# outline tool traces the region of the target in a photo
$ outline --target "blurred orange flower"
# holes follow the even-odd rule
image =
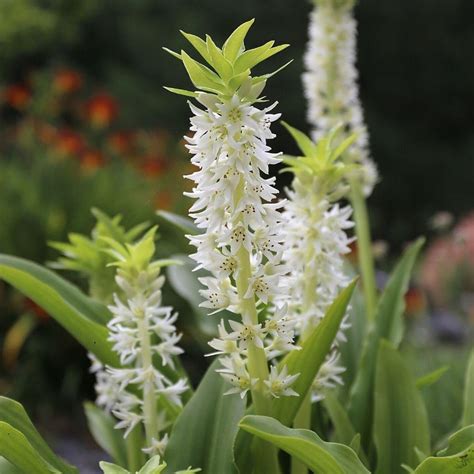
[[[83,81],[82,75],[76,71],[71,69],[60,69],[55,72],[53,80],[53,86],[58,92],[63,93],[70,93],[74,92],[78,90],[82,87]]]
[[[83,137],[79,134],[68,129],[61,129],[56,136],[54,145],[58,153],[62,155],[71,156],[77,156],[84,150],[85,146],[85,141]]]
[[[141,165],[140,164],[140,169],[145,176],[150,177],[157,177],[162,175],[166,171],[167,165],[165,158],[151,156],[153,157],[145,157]]]
[[[406,313],[409,315],[416,315],[421,313],[425,311],[426,307],[426,299],[424,294],[419,288],[413,287],[409,288],[405,295]]]
[[[117,154],[124,154],[128,152],[131,148],[133,144],[134,138],[134,133],[127,131],[123,131],[114,133],[108,137],[108,144],[112,151]]]
[[[98,150],[88,149],[81,155],[80,160],[82,170],[86,172],[91,172],[96,170],[101,167],[105,164],[105,159],[102,153]]]
[[[41,307],[32,300],[28,298],[25,298],[24,303],[24,310],[32,313],[40,320],[46,321],[50,318],[47,312]]]
[[[31,93],[29,89],[25,86],[21,84],[13,84],[8,86],[4,92],[4,98],[7,104],[14,108],[18,110],[24,110],[28,105],[31,97]]]
[[[85,105],[85,109],[86,117],[94,127],[101,128],[108,126],[111,122],[117,118],[119,112],[119,108],[117,100],[109,94],[103,93],[95,95],[88,100]]]
[[[173,205],[173,201],[174,201],[173,197],[169,191],[161,191],[156,194],[155,201],[155,207],[156,209],[165,210],[171,210]]]

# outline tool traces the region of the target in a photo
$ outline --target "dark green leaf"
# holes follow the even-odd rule
[[[188,468],[189,466],[200,467],[204,473],[234,474],[236,472],[233,461],[233,443],[238,430],[238,421],[242,418],[246,404],[237,394],[229,395],[222,395],[231,387],[215,370],[221,365],[217,359],[209,368],[192,398],[187,404],[174,425],[165,454],[165,458],[168,464],[165,473],[171,473]]]
[[[304,463],[313,471],[319,474],[364,474],[369,472],[363,465],[353,450],[347,446],[341,444],[325,442],[315,433],[309,430],[291,429],[283,425],[273,418],[261,416],[250,415],[243,418],[239,425],[244,430],[264,440],[273,444]]]
[[[474,349],[471,353],[468,363],[466,371],[465,379],[464,398],[464,405],[462,419],[461,424],[463,426],[474,425]]]
[[[404,472],[402,463],[414,468],[418,463],[415,447],[424,452],[428,452],[430,448],[429,426],[427,414],[422,397],[417,388],[415,380],[409,369],[393,345],[386,341],[381,341],[377,357],[374,400],[374,424],[373,435],[377,453],[377,474],[395,474]]]
[[[109,313],[105,306],[96,303],[84,295],[76,288],[52,272],[30,261],[10,256],[0,255],[0,278],[8,282],[40,306],[54,318],[89,351],[96,355],[99,360],[108,365],[115,366],[119,364],[117,355],[112,351],[111,344],[108,340],[108,332],[105,326],[97,322],[97,320],[106,321],[109,317]]]

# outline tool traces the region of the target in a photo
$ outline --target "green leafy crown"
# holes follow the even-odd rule
[[[196,97],[200,91],[215,94],[224,98],[232,97],[238,90],[240,97],[251,100],[256,100],[263,89],[267,79],[288,65],[291,61],[272,73],[259,76],[251,77],[251,71],[255,66],[274,55],[287,48],[288,44],[274,46],[274,41],[270,41],[261,46],[246,50],[244,45],[244,41],[248,32],[254,21],[253,19],[240,25],[227,39],[220,49],[208,34],[204,40],[198,36],[180,31],[210,67],[195,60],[183,50],[179,53],[173,51],[167,48],[162,48],[182,62],[193,84],[197,90],[194,91],[165,87],[168,91],[182,95]]]

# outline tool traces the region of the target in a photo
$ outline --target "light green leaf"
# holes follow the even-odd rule
[[[217,72],[222,79],[226,82],[233,76],[233,68],[231,64],[224,56],[222,52],[216,45],[212,39],[208,34],[206,37],[206,43],[210,58],[210,63]]]
[[[272,416],[288,426],[292,423],[302,402],[310,389],[316,375],[331,347],[343,318],[355,287],[357,280],[353,280],[336,298],[319,324],[300,346],[300,350],[293,351],[280,362],[280,367],[287,366],[289,374],[300,374],[291,387],[301,396],[297,397],[282,397],[274,400],[271,410]]]
[[[185,234],[195,235],[200,233],[200,230],[194,223],[190,218],[175,214],[171,212],[161,210],[156,213],[160,221],[175,228],[179,230]]]
[[[161,459],[159,455],[155,455],[142,467],[138,473],[139,474],[160,474],[166,466],[166,463],[161,461]]]
[[[91,433],[98,445],[117,463],[122,466],[127,466],[126,449],[125,442],[121,431],[114,428],[116,422],[112,416],[106,413],[101,409],[92,403],[86,401],[84,408],[90,433]]]
[[[468,363],[466,371],[465,379],[464,398],[464,402],[463,413],[461,422],[462,426],[466,426],[474,424],[474,349],[471,353]]]
[[[317,152],[317,147],[313,142],[307,135],[283,121],[282,120],[282,125],[286,128],[296,142],[304,156],[311,157],[315,156]]]
[[[14,400],[0,396],[0,421],[21,433],[25,438],[35,452],[49,465],[55,468],[60,472],[64,474],[74,474],[78,472],[76,468],[68,464],[55,455],[41,436],[32,423],[22,405]],[[7,458],[13,463],[2,451],[0,454]],[[0,449],[2,444],[0,441]]]
[[[233,63],[244,46],[244,41],[247,34],[250,28],[254,22],[254,18],[238,26],[234,31],[228,38],[225,42],[223,46],[223,52],[225,57],[232,63]]]
[[[98,464],[102,470],[104,474],[129,474],[131,473],[127,470],[121,467],[111,463],[102,461]]]
[[[415,474],[471,474],[474,470],[474,425],[470,425],[458,431],[449,438],[448,448],[441,452],[436,456],[427,457],[414,471]]]
[[[367,448],[372,422],[373,390],[376,357],[380,339],[387,339],[397,347],[402,339],[403,329],[403,313],[405,305],[404,296],[408,288],[410,277],[416,258],[425,239],[419,239],[406,250],[392,273],[388,282],[379,300],[375,316],[375,323],[369,330],[362,350],[362,354],[354,382],[351,388],[349,410],[349,415],[355,429],[362,436],[362,445]]]
[[[9,424],[2,421],[0,423],[0,455],[6,458],[12,464],[26,474],[34,473],[37,474],[60,474],[61,472],[50,465],[44,460],[29,442],[25,436],[19,431],[14,428]]]
[[[416,387],[416,382],[408,367],[393,345],[386,341],[381,341],[377,357],[374,400],[374,425],[373,436],[377,454],[377,474],[392,474],[403,473],[402,463],[412,467],[418,464],[415,448],[427,453],[430,448],[429,423],[425,406],[421,395]]]
[[[242,53],[236,60],[234,66],[234,70],[236,74],[238,74],[248,69],[252,69],[255,65],[262,61],[259,59],[273,47],[274,41],[269,41],[263,45],[253,49],[248,50]]]
[[[0,456],[0,473],[3,474],[24,474],[24,472],[23,471],[16,467],[4,458]]]
[[[435,383],[449,370],[449,366],[443,366],[423,376],[418,378],[416,381],[417,388],[421,388],[429,386]]]
[[[198,96],[198,93],[191,91],[183,89],[176,88],[164,86],[164,90],[165,89],[170,92],[174,93],[178,95],[181,95],[194,98]]]
[[[334,441],[349,445],[356,435],[355,429],[354,428],[345,409],[334,394],[328,391],[325,395],[323,402],[325,408],[334,427]]]
[[[198,466],[206,473],[232,474],[236,473],[233,461],[233,443],[238,430],[238,421],[242,418],[246,404],[237,394],[229,395],[222,395],[231,387],[215,370],[221,365],[217,359],[209,368],[192,398],[187,404],[174,425],[164,457],[168,464],[165,473],[172,473],[178,470],[185,470],[190,466]]]
[[[97,320],[106,321],[110,316],[106,307],[93,301],[84,295],[76,288],[52,272],[32,262],[12,256],[0,255],[0,278],[5,280],[40,306],[54,318],[89,351],[96,355],[103,363],[113,366],[119,366],[118,356],[112,351],[111,344],[108,340],[108,332],[105,326],[97,322]]]
[[[269,417],[249,415],[243,418],[239,425],[244,430],[264,440],[273,444],[304,463],[313,471],[319,474],[365,474],[370,472],[363,465],[353,450],[347,446],[341,444],[325,442],[315,433],[309,430],[293,429],[288,428],[274,419]]]
[[[211,63],[211,57],[209,54],[206,42],[202,39],[195,35],[180,30],[181,34],[186,38],[199,53],[208,63]]]
[[[181,53],[181,57],[186,70],[192,82],[197,88],[210,91],[216,93],[222,92],[223,86],[218,76],[209,69],[193,59],[183,50]]]

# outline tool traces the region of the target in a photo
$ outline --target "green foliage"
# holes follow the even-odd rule
[[[22,406],[18,402],[4,397],[0,397],[0,456],[3,456],[16,466],[21,469],[26,473],[36,472],[41,473],[49,473],[53,472],[67,474],[74,474],[79,471],[57,457],[51,450],[33,425]],[[39,471],[34,470],[36,465]]]
[[[99,446],[116,462],[122,466],[127,466],[126,446],[121,432],[114,428],[116,422],[112,416],[90,402],[84,403],[84,409],[89,429],[90,432]]]
[[[181,32],[212,69],[195,60],[183,50],[178,54],[164,47],[164,49],[182,62],[193,84],[198,91],[208,92],[226,98],[232,97],[238,90],[241,99],[253,101],[257,100],[263,88],[259,84],[263,83],[275,73],[251,77],[251,70],[260,63],[288,47],[287,45],[274,46],[274,41],[270,41],[259,47],[249,50],[245,50],[244,41],[247,33],[255,20],[250,20],[237,28],[227,39],[221,49],[214,42],[211,37],[207,35],[205,40],[189,33]],[[191,91],[167,87],[168,91],[192,97],[197,95]]]
[[[439,452],[436,456],[431,456],[424,459],[418,467],[412,472],[416,474],[465,474],[472,473],[474,469],[474,424],[463,428],[451,436],[449,439],[448,447],[444,450]]]
[[[238,423],[244,414],[245,402],[236,394],[223,396],[229,388],[229,384],[216,371],[220,364],[217,359],[211,365],[195,393],[184,409],[174,425],[165,454],[165,458],[168,464],[165,473],[180,469],[184,469],[188,466],[199,466],[204,472],[224,474],[236,472],[233,462],[233,443],[238,430]]]
[[[301,344],[300,350],[290,352],[280,363],[281,368],[286,366],[291,374],[300,374],[292,386],[300,397],[283,397],[275,400],[272,407],[271,414],[285,425],[292,423],[302,403],[309,391],[317,373],[331,347],[336,336],[350,300],[357,281],[353,281],[342,291],[329,308],[325,316],[308,337]]]
[[[104,303],[110,300],[116,285],[114,280],[115,270],[108,265],[114,261],[108,252],[109,248],[108,239],[114,240],[120,244],[131,243],[147,227],[147,223],[140,224],[127,231],[121,224],[122,216],[118,215],[111,218],[97,208],[92,210],[97,221],[89,237],[76,233],[69,234],[69,243],[53,242],[49,244],[64,255],[50,265],[52,268],[76,271],[88,278],[89,286],[89,294]]]
[[[108,331],[103,324],[109,319],[109,313],[107,308],[99,303],[88,298],[72,285],[50,271],[32,262],[9,256],[0,256],[0,277],[26,295],[42,307],[79,341],[85,348],[97,356],[102,362],[112,366],[118,366],[118,358],[111,348],[111,344],[108,340]]]
[[[300,460],[313,471],[322,474],[360,474],[369,473],[352,449],[342,444],[324,442],[316,433],[309,430],[298,430],[288,428],[272,418],[261,416],[245,416],[239,424],[240,428],[274,445]]]
[[[464,398],[464,406],[461,424],[464,427],[470,425],[474,425],[474,350],[472,350],[468,363],[466,371],[465,379]]]
[[[377,474],[391,473],[395,474],[404,472],[402,464],[414,466],[418,463],[415,448],[424,453],[430,452],[430,445],[429,424],[425,406],[416,385],[414,377],[394,346],[386,341],[381,341],[377,355],[374,394],[374,419],[373,438],[377,453]]]
[[[361,433],[363,446],[367,447],[370,436],[372,398],[374,378],[379,342],[383,339],[387,339],[396,346],[400,343],[403,332],[403,324],[404,296],[408,288],[409,279],[418,253],[423,243],[423,239],[419,239],[407,249],[394,270],[378,302],[374,324],[369,330],[362,353],[355,380],[351,388],[351,396],[349,409],[350,417],[357,432]]]
[[[149,460],[136,474],[158,474],[162,473],[164,468],[166,467],[166,463],[161,461],[160,456],[156,455]],[[100,462],[100,466],[104,474],[131,474],[128,470],[114,464],[106,462]]]

